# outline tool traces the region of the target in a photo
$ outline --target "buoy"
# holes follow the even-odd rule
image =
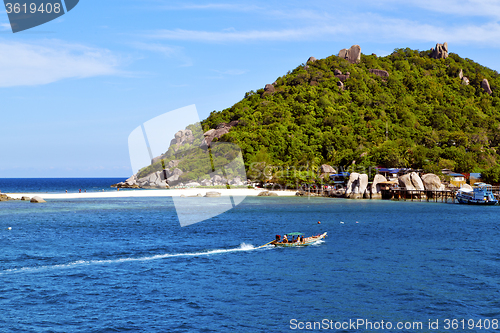
[[[344,224],[344,222],[342,221],[339,222],[342,224]]]
[[[12,227],[9,227],[6,229],[11,230],[12,230]]]
[[[320,220],[319,222],[318,220],[318,224],[321,224]]]

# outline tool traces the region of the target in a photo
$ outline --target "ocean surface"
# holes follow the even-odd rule
[[[49,200],[45,205],[16,201],[0,202],[0,332],[296,332],[316,324],[316,331],[347,332],[497,332],[500,315],[500,228],[498,222],[500,207],[478,207],[439,203],[288,197],[247,197],[242,204],[224,214],[181,229],[171,198],[141,198],[84,200]],[[280,234],[298,231],[310,235],[328,231],[327,240],[305,248],[257,248]],[[66,186],[52,184],[42,189],[50,193]],[[429,322],[438,325],[438,329],[429,329]],[[367,325],[353,326],[353,322],[361,324],[362,319]]]

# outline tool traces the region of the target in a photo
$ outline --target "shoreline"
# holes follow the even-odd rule
[[[221,196],[258,196],[258,194],[268,190],[260,189],[209,189],[205,188],[201,189],[192,188],[190,189],[170,189],[160,190],[156,189],[152,190],[130,190],[98,192],[66,193],[2,193],[14,199],[21,199],[23,196],[33,198],[31,197],[37,196],[46,199],[67,199],[112,198],[154,197],[179,197],[183,195],[187,197],[199,194],[203,196],[208,192],[217,192],[221,193]],[[269,191],[277,194],[279,196],[295,196],[296,190],[290,191]]]

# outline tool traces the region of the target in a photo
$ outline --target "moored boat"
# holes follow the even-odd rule
[[[457,200],[461,204],[488,205],[494,205],[498,203],[498,200],[494,196],[492,192],[492,186],[488,184],[482,183],[474,183],[475,187],[472,190],[464,188],[459,189],[456,195]]]
[[[276,239],[268,244],[273,245],[277,247],[298,247],[307,246],[315,243],[323,239],[327,236],[327,232],[320,234],[308,237],[303,237],[303,233],[294,232],[292,233],[288,233],[284,235],[283,239],[277,235]]]

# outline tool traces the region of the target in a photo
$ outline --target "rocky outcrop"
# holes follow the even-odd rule
[[[425,190],[424,185],[421,178],[420,177],[416,172],[411,172],[411,175],[410,173],[412,183],[415,189],[421,191]]]
[[[29,201],[32,199],[26,196],[21,196],[23,197],[19,200],[24,201]]]
[[[331,166],[327,164],[322,164],[319,170],[320,174],[331,174],[331,173],[335,174],[336,172],[336,170]]]
[[[386,182],[387,180],[384,176],[380,174],[376,174],[372,183],[371,188],[371,198],[374,199],[382,199],[382,194],[380,186],[381,181],[382,182]]]
[[[367,192],[368,179],[368,175],[364,174],[355,173],[351,173],[347,186],[345,194],[346,198],[356,199],[360,199],[364,197]]]
[[[46,203],[46,201],[42,198],[38,196],[33,196],[35,197],[31,198],[30,202],[33,203]]]
[[[465,85],[469,85],[469,80],[468,78],[464,76],[462,79],[462,84]]]
[[[240,122],[237,120],[235,120],[228,123],[222,123],[218,125],[216,129],[212,129],[204,133],[204,137],[205,137],[204,141],[202,145],[206,145],[210,146],[211,142],[216,138],[219,139],[225,134],[227,134],[232,127],[237,125]]]
[[[358,45],[354,45],[347,49],[341,49],[338,55],[339,57],[345,59],[351,63],[352,64],[358,63],[360,62],[361,52],[361,47]]]
[[[421,179],[422,179],[424,186],[425,190],[429,191],[433,191],[440,190],[442,185],[440,178],[437,175],[430,173],[423,175]]]
[[[458,77],[462,80],[464,76],[463,74],[463,70],[461,68],[458,74]]]
[[[409,191],[411,190],[415,190],[415,188],[413,185],[410,174],[406,174],[402,176],[401,176],[398,178],[399,186]]]
[[[337,84],[338,88],[342,91],[344,90],[344,85],[342,81],[338,81]]]
[[[193,134],[191,130],[187,129],[183,130],[180,130],[175,134],[174,139],[172,139],[170,143],[170,147],[173,147],[173,151],[177,151],[180,146],[187,143],[192,144],[195,139]]]
[[[481,87],[483,88],[486,93],[491,95],[492,94],[492,90],[491,89],[488,81],[485,77],[485,79],[483,79],[481,83]]]
[[[446,59],[448,56],[448,45],[446,41],[444,44],[441,44],[437,43],[435,48],[432,48],[431,51],[431,57],[435,59]]]
[[[378,69],[369,69],[369,71],[370,73],[378,76],[384,79],[388,78],[389,77],[389,73],[387,71]]]
[[[336,77],[342,82],[346,81],[350,77],[350,73],[348,72],[347,71],[344,75],[340,70],[335,70],[334,72],[334,76]]]
[[[274,192],[266,191],[262,191],[257,195],[260,196],[278,196],[278,194]]]
[[[309,64],[314,62],[318,60],[314,57],[312,56],[307,60],[306,64]]]
[[[205,197],[221,197],[221,193],[220,192],[212,191],[208,191],[210,192],[206,192]]]
[[[342,75],[342,71],[338,70],[340,69],[335,69],[334,72],[335,77],[337,75]]]
[[[266,84],[264,90],[264,92],[269,93],[273,93],[275,92],[275,88],[274,85],[270,84]]]
[[[0,202],[5,201],[7,201],[16,200],[10,197],[5,194],[0,194]]]
[[[158,171],[156,172],[151,174],[145,177],[138,179],[136,185],[142,188],[168,188],[169,186],[166,181],[165,174],[163,171]],[[167,171],[167,176],[169,176],[168,172]]]

